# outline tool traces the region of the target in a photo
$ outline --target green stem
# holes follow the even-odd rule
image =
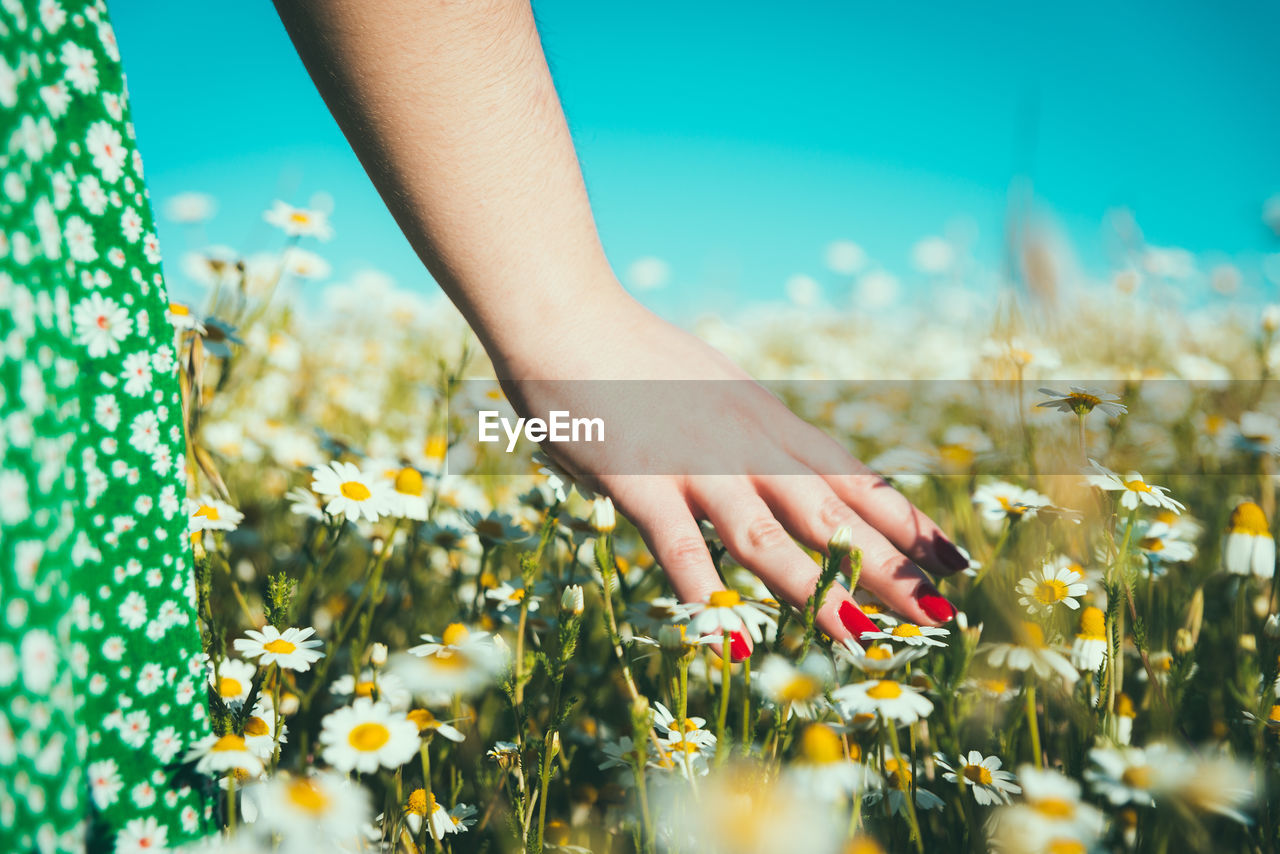
[[[896,722],[887,721],[882,718],[882,727],[887,728],[892,751],[897,762],[898,787],[903,795],[911,828],[911,832],[918,854],[923,854],[924,849],[911,785],[907,778],[906,763],[900,750]],[[886,792],[886,801],[890,798]]]
[[[1033,759],[1036,769],[1042,769],[1041,746],[1038,721],[1035,684],[1029,678],[1025,690],[1026,711],[1033,755]]]
[[[716,757],[717,764],[721,763],[727,756],[727,746],[725,740],[727,717],[730,696],[731,674],[731,632],[725,631],[722,638],[721,661],[721,688],[716,727],[717,746]]]

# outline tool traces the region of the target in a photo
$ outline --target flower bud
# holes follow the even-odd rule
[[[1263,631],[1265,636],[1273,639],[1280,638],[1280,612],[1269,616],[1265,622]]]
[[[610,497],[599,497],[594,500],[589,522],[592,528],[599,534],[611,533],[616,528],[616,517],[614,507]]]
[[[1184,628],[1180,628],[1176,631],[1172,649],[1179,655],[1187,655],[1195,648],[1196,640],[1188,629]]]
[[[281,698],[280,707],[280,714],[283,716],[290,716],[296,713],[300,707],[300,699],[296,694],[290,693],[284,693]]]
[[[584,595],[583,588],[579,585],[574,584],[565,588],[562,594],[561,601],[561,610],[574,616],[578,616],[582,614],[584,610]]]
[[[370,663],[376,667],[380,667],[386,663],[388,653],[388,649],[386,645],[381,643],[373,643],[370,649]]]
[[[834,533],[828,543],[828,551],[833,557],[837,554],[846,554],[850,552],[852,548],[852,531],[850,526],[841,526]]]

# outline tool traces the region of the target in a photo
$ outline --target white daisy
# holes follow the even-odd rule
[[[332,712],[323,719],[320,737],[324,761],[343,772],[374,773],[380,766],[395,770],[416,756],[421,743],[417,725],[395,710],[388,704],[361,697],[356,699],[352,705]]]
[[[1090,460],[1093,473],[1086,476],[1086,480],[1089,484],[1107,491],[1118,491],[1122,493],[1119,500],[1122,507],[1129,510],[1136,510],[1140,505],[1151,506],[1180,513],[1186,509],[1184,505],[1168,496],[1168,489],[1146,483],[1140,473],[1132,471],[1122,476],[1106,468],[1095,461]]]
[[[1052,503],[1048,497],[1030,489],[1026,489],[1005,481],[998,481],[979,486],[974,492],[972,500],[977,505],[985,523],[989,526],[998,526],[1007,521],[1014,522],[1035,517],[1039,508],[1048,506]]]
[[[215,671],[210,667],[209,682],[218,692],[225,704],[242,703],[248,698],[257,668],[253,664],[237,659],[224,659]]]
[[[894,680],[881,679],[861,682],[841,687],[832,692],[832,698],[838,706],[842,716],[847,719],[862,714],[882,714],[886,720],[894,720],[900,725],[913,723],[932,712],[933,704],[914,687]]]
[[[1031,613],[1047,616],[1053,613],[1058,604],[1073,610],[1080,608],[1079,598],[1087,594],[1088,586],[1083,582],[1084,574],[1080,567],[1064,556],[1060,556],[1019,581],[1017,585],[1017,592],[1021,594],[1018,602]]]
[[[326,213],[320,210],[297,208],[277,199],[271,209],[263,213],[263,219],[270,224],[279,228],[288,236],[307,236],[314,237],[324,242],[332,237],[333,232]]]
[[[447,834],[456,832],[455,826],[447,808],[437,802],[433,794],[422,789],[416,789],[410,795],[406,809],[406,818],[410,829],[415,835],[420,832],[424,820],[433,839],[439,841]]]
[[[938,627],[921,626],[916,624],[900,621],[896,625],[873,632],[862,632],[861,640],[888,640],[902,643],[911,646],[947,647],[947,642],[939,639],[950,636],[950,631],[944,628]]]
[[[410,693],[401,680],[395,675],[366,668],[361,673],[358,681],[349,673],[337,679],[330,687],[330,693],[344,700],[357,697],[370,697],[387,703],[394,709],[401,711],[407,710],[411,699]]]
[[[1261,579],[1271,579],[1275,573],[1276,559],[1275,539],[1270,530],[1266,517],[1259,505],[1251,501],[1246,501],[1237,505],[1231,514],[1222,552],[1222,566],[1228,573],[1244,576],[1252,575]]]
[[[314,770],[306,776],[278,775],[245,789],[245,799],[257,805],[258,816],[253,825],[254,831],[269,839],[275,837],[287,840],[291,851],[327,850],[337,842],[344,850],[359,850],[341,843],[355,841],[356,829],[370,819],[369,794],[363,787],[336,773]]]
[[[762,627],[772,627],[776,622],[765,605],[751,600],[746,600],[735,590],[721,590],[711,593],[706,603],[696,603],[686,607],[691,631],[701,636],[709,636],[719,639],[726,633],[738,632],[744,629],[757,644],[763,640]]]
[[[808,655],[797,669],[786,658],[772,654],[764,660],[757,677],[753,679],[752,686],[777,706],[785,710],[788,717],[793,713],[804,719],[813,719],[825,705],[825,690],[834,677],[830,663],[822,656]]]
[[[846,661],[862,672],[872,674],[880,674],[887,673],[928,654],[928,646],[905,646],[896,650],[889,644],[885,643],[874,644],[864,649],[858,641],[848,639],[833,646],[833,651],[839,659]]]
[[[1126,406],[1118,402],[1121,398],[1117,395],[1099,389],[1071,386],[1068,392],[1062,392],[1047,388],[1039,388],[1039,392],[1048,396],[1050,399],[1037,404],[1038,407],[1051,408],[1080,415],[1087,414],[1096,408],[1112,416],[1118,416],[1128,411]]]
[[[1001,770],[1002,762],[996,755],[985,757],[978,751],[972,750],[966,755],[962,755],[959,761],[953,764],[948,762],[942,753],[935,754],[936,763],[948,773],[942,775],[949,783],[961,780],[979,804],[990,805],[1010,802],[1010,793],[1016,794],[1022,792],[1012,772]]]
[[[1146,749],[1127,747],[1123,748],[1097,747],[1090,750],[1089,757],[1094,767],[1085,770],[1084,777],[1093,790],[1117,806],[1132,803],[1139,806],[1153,805],[1152,788],[1158,780],[1153,768],[1172,759],[1161,745],[1153,745]]]
[[[1080,630],[1073,642],[1071,653],[1071,662],[1080,671],[1097,672],[1101,668],[1106,658],[1108,647],[1105,625],[1105,616],[1102,610],[1096,607],[1088,606],[1081,611]]]
[[[245,738],[241,735],[229,734],[220,736],[211,734],[199,740],[186,755],[186,761],[197,761],[196,770],[201,773],[215,775],[241,770],[254,778],[263,772],[263,762],[248,749]]]
[[[192,533],[209,530],[231,531],[236,529],[245,516],[229,504],[206,495],[195,499],[188,498],[186,502],[186,511],[188,515],[188,530]]]
[[[1030,670],[1043,679],[1056,674],[1069,686],[1079,678],[1076,669],[1066,657],[1045,645],[1043,630],[1036,623],[1022,622],[1021,643],[991,643],[980,645],[977,652],[986,654],[988,662],[994,667],[1023,671]]]
[[[257,658],[260,666],[278,663],[282,668],[302,672],[308,671],[311,664],[325,655],[317,649],[323,643],[319,640],[308,640],[315,632],[314,628],[288,628],[282,633],[273,626],[267,625],[260,631],[246,630],[247,638],[236,639],[233,644],[236,651],[249,658]]]
[[[334,516],[342,515],[354,521],[364,518],[371,522],[375,522],[390,511],[389,488],[385,481],[372,477],[353,464],[339,461],[334,461],[315,469],[311,489],[321,496],[331,496],[324,510]]]
[[[428,710],[424,708],[417,708],[408,712],[406,716],[409,721],[413,722],[422,736],[438,734],[451,741],[460,742],[465,741],[465,735],[459,730],[447,722],[439,720]]]

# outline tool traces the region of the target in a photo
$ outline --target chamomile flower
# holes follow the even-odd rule
[[[474,510],[467,510],[462,514],[465,521],[472,529],[483,544],[490,547],[526,541],[531,535],[529,531],[523,527],[511,516],[494,511],[484,514]]]
[[[1161,745],[1153,745],[1145,749],[1129,747],[1120,749],[1109,747],[1094,747],[1088,755],[1094,767],[1085,770],[1084,777],[1092,789],[1116,806],[1132,803],[1138,806],[1148,806],[1153,804],[1152,789],[1157,781],[1155,767],[1172,759]]]
[[[681,737],[688,737],[692,740],[710,741],[714,742],[714,735],[705,729],[707,721],[701,717],[687,717],[681,722],[677,723],[675,717],[665,705],[655,700],[650,711],[652,723],[664,737],[669,739],[674,735],[677,740]]]
[[[1088,586],[1084,582],[1084,574],[1080,567],[1064,557],[1059,557],[1040,568],[1018,582],[1019,603],[1031,613],[1046,616],[1051,615],[1059,604],[1075,611],[1080,607],[1079,598],[1087,594]]]
[[[883,798],[888,798],[891,812],[897,815],[907,815],[906,798],[914,789],[914,802],[917,809],[939,809],[945,804],[941,798],[924,788],[915,784],[912,766],[909,760],[900,760],[892,755],[885,755],[882,760],[883,782],[882,788],[871,790],[865,797],[865,803],[869,806],[879,803]]]
[[[1089,484],[1104,490],[1120,492],[1119,504],[1127,510],[1135,510],[1140,506],[1149,506],[1179,513],[1185,510],[1185,506],[1168,496],[1168,490],[1163,487],[1148,484],[1139,472],[1131,471],[1122,476],[1101,465],[1091,459],[1092,473],[1087,475],[1086,480]]]
[[[267,838],[276,837],[287,840],[291,851],[324,850],[336,843],[341,845],[355,841],[356,829],[368,822],[370,815],[369,796],[364,788],[333,772],[312,770],[307,776],[276,775],[246,791],[246,799],[252,797],[258,808],[253,830]]]
[[[1035,623],[1023,622],[1021,626],[1020,641],[1016,643],[990,643],[981,645],[978,649],[979,654],[985,654],[990,665],[995,668],[1005,668],[1021,671],[1030,671],[1042,678],[1048,678],[1056,674],[1069,686],[1079,678],[1076,669],[1068,659],[1046,645],[1042,628]]]
[[[1255,455],[1267,454],[1272,455],[1280,455],[1280,420],[1271,414],[1253,411],[1242,414],[1232,436],[1235,446],[1247,453]]]
[[[1081,787],[1078,782],[1052,770],[1039,770],[1030,765],[1022,765],[1017,772],[1023,791],[1024,804],[1032,809],[1040,822],[1059,832],[1094,838],[1102,831],[1104,822],[1103,815],[1099,810],[1081,800]]]
[[[928,654],[928,646],[905,646],[895,650],[890,644],[884,643],[873,644],[864,649],[859,642],[852,639],[833,645],[833,651],[838,659],[846,661],[862,672],[872,674],[884,674]]]
[[[275,752],[277,743],[283,744],[287,742],[287,728],[282,718],[280,722],[279,739],[276,738],[276,712],[270,694],[260,694],[245,723],[243,733],[247,749],[265,763],[270,760]]]
[[[263,219],[270,224],[282,230],[287,236],[294,237],[308,236],[323,241],[329,240],[334,232],[329,224],[327,214],[321,210],[297,208],[283,201],[276,200],[271,209],[263,213]]]
[[[267,625],[260,631],[246,630],[247,638],[236,639],[233,645],[236,651],[249,658],[256,658],[261,667],[276,663],[282,668],[302,672],[310,670],[310,665],[325,655],[317,649],[323,643],[319,640],[308,640],[315,632],[314,628],[288,628],[282,633],[273,626]]]
[[[947,643],[943,638],[949,637],[950,632],[947,628],[923,626],[903,621],[901,621],[891,627],[886,627],[880,631],[862,633],[861,640],[887,640],[915,647],[946,647]]]
[[[494,603],[500,612],[519,611],[522,604],[527,601],[527,608],[530,613],[538,611],[540,603],[536,596],[527,596],[528,592],[522,585],[517,587],[508,582],[503,582],[498,586],[485,592],[485,598]]]
[[[210,683],[217,691],[225,704],[242,703],[248,698],[257,669],[253,664],[237,659],[223,659],[216,671],[210,668]]]
[[[344,701],[358,697],[367,697],[388,703],[393,709],[400,711],[407,710],[411,700],[411,695],[401,680],[395,674],[380,672],[367,668],[362,670],[358,682],[350,672],[338,678],[330,687],[330,694]]]
[[[425,643],[409,649],[407,654],[399,655],[392,659],[388,671],[397,675],[414,695],[430,701],[445,700],[455,695],[469,695],[484,688],[499,676],[505,664],[505,655],[490,636],[482,633],[472,633],[460,624],[454,623],[447,628],[440,639],[424,634]]]
[[[313,492],[329,498],[324,510],[332,516],[343,516],[353,521],[363,518],[373,523],[391,510],[388,485],[385,480],[371,476],[352,463],[333,461],[315,469],[311,486]]]
[[[1093,606],[1088,606],[1081,611],[1080,630],[1073,642],[1071,654],[1071,663],[1079,670],[1089,672],[1097,672],[1105,662],[1108,646],[1105,624],[1105,616],[1102,610]]]
[[[421,743],[417,725],[385,703],[373,701],[366,697],[359,697],[351,705],[332,712],[322,720],[320,738],[325,762],[337,769],[345,772],[374,773],[380,766],[395,770],[417,755]]]
[[[855,683],[839,688],[832,692],[832,698],[837,705],[842,716],[847,719],[863,714],[881,714],[885,719],[894,721],[899,725],[910,724],[932,713],[933,703],[912,686],[888,679],[880,679]]]
[[[860,762],[854,761],[846,750],[840,736],[831,726],[821,723],[809,723],[800,731],[798,739],[798,754],[794,762],[788,765],[783,772],[787,781],[807,796],[829,801],[846,799],[880,783],[879,778]]]
[[[1163,575],[1165,564],[1186,562],[1194,558],[1196,553],[1194,544],[1180,538],[1177,529],[1162,520],[1150,521],[1144,519],[1136,521],[1133,532],[1133,540],[1147,560],[1152,573],[1158,577]]]
[[[1128,410],[1126,406],[1118,402],[1121,398],[1117,395],[1095,388],[1070,386],[1068,393],[1042,387],[1038,391],[1042,394],[1047,395],[1050,399],[1037,403],[1038,407],[1055,409],[1079,415],[1087,414],[1096,408],[1113,417],[1125,414]]]
[[[679,602],[673,597],[661,596],[650,600],[629,603],[626,612],[626,619],[637,632],[655,634],[664,626],[680,622],[683,618]]]
[[[424,708],[417,708],[408,712],[406,717],[417,726],[420,735],[425,737],[437,734],[451,741],[460,742],[465,741],[465,735],[459,730],[447,722],[439,720],[428,710]]]
[[[815,655],[807,656],[798,668],[785,658],[773,654],[764,660],[757,677],[753,679],[752,686],[778,707],[784,709],[787,717],[793,714],[805,719],[815,718],[825,705],[825,689],[834,677],[830,664],[824,657]]]
[[[990,805],[1009,802],[1011,793],[1016,794],[1022,791],[1013,773],[1002,769],[1002,762],[998,756],[983,756],[979,751],[971,750],[953,765],[942,753],[935,754],[935,761],[945,772],[943,778],[952,783],[962,780],[964,787],[968,789],[979,804]]]
[[[1051,506],[1050,498],[1033,490],[1020,487],[1014,484],[1002,481],[982,484],[975,490],[972,499],[977,506],[985,524],[989,527],[998,527],[1006,522],[1016,522],[1035,517],[1040,508]]]
[[[1274,537],[1271,532],[1265,515],[1259,505],[1251,501],[1246,501],[1237,505],[1231,515],[1223,547],[1223,567],[1229,574],[1245,576],[1251,575],[1261,579],[1270,579],[1274,575],[1276,563],[1276,551]]]
[[[462,623],[450,623],[439,637],[425,633],[419,637],[425,642],[406,650],[411,654],[419,656],[434,656],[440,654],[447,654],[465,649],[471,645],[488,641],[490,636],[483,632],[474,632]]]
[[[442,840],[445,835],[456,832],[454,824],[447,809],[436,801],[434,794],[419,788],[410,794],[406,808],[406,820],[410,829],[415,835],[421,832],[421,827],[425,821],[433,839],[437,841]]]
[[[194,533],[208,530],[231,531],[236,529],[245,516],[229,504],[206,495],[196,499],[187,499],[186,506],[189,532]]]
[[[243,736],[234,734],[221,735],[207,735],[194,744],[185,757],[187,762],[196,761],[196,769],[200,774],[219,775],[231,772],[242,771],[250,777],[255,777],[263,773],[262,760],[249,749]]]
[[[426,489],[423,474],[419,469],[409,466],[384,468],[385,479],[390,486],[386,493],[389,516],[424,522],[428,519],[430,507],[430,497]]]
[[[863,589],[859,589],[854,594],[854,602],[866,616],[881,626],[895,626],[899,621],[880,600]]]
[[[706,603],[696,603],[687,607],[690,630],[699,635],[721,639],[725,633],[733,633],[744,629],[756,643],[762,642],[764,636],[761,628],[774,626],[776,622],[764,604],[743,598],[736,590],[720,590],[711,593]]]

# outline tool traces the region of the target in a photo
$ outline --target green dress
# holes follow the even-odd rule
[[[129,114],[116,41],[101,0],[0,0],[0,852],[61,851],[162,852],[211,832],[211,781],[194,774],[185,757],[191,745],[207,732],[207,677],[197,625],[187,531],[183,421],[174,343],[156,236]]]

